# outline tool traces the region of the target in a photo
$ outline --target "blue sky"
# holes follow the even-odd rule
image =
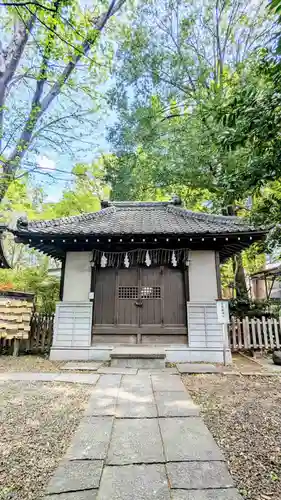
[[[85,59],[71,77],[77,84],[71,90],[64,86],[64,95],[60,95],[54,102],[38,124],[37,129],[55,119],[74,113],[81,113],[90,109],[94,111],[88,116],[96,122],[90,127],[84,117],[80,122],[64,120],[59,123],[59,127],[50,134],[49,129],[43,130],[43,136],[35,139],[22,162],[22,170],[31,172],[30,177],[32,183],[43,187],[49,201],[58,201],[66,184],[70,186],[74,178],[70,173],[74,166],[80,162],[89,163],[96,159],[102,153],[109,152],[110,146],[106,139],[107,133],[106,127],[113,124],[116,119],[116,113],[109,109],[104,96],[112,83],[110,75],[99,76],[100,72],[98,65],[95,75],[95,64],[89,71],[89,61]],[[24,80],[20,80],[11,87],[7,101],[7,108],[5,114],[5,125],[4,140],[9,141],[4,154],[8,156],[12,152],[20,135],[29,112],[34,90],[34,78],[27,76]],[[35,45],[36,39],[40,34],[36,33],[30,36],[30,42],[21,61],[18,74],[25,74],[34,72],[34,68],[40,66],[41,57],[40,52],[40,46]],[[49,65],[54,67],[50,74],[50,81],[54,82],[57,75],[61,73],[65,62],[57,58]],[[11,36],[10,29],[2,26],[1,40],[7,43]],[[83,84],[93,89],[97,96],[92,99],[80,88]],[[93,6],[93,0],[80,0],[81,5],[86,8]],[[99,62],[105,64],[107,60],[105,55],[98,53]],[[65,130],[71,136],[64,141]],[[106,35],[102,34],[102,41]],[[53,145],[50,139],[54,138]]]

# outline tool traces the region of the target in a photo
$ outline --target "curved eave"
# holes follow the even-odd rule
[[[107,234],[81,235],[67,235],[41,234],[29,232],[24,232],[15,231],[16,241],[25,244],[58,260],[63,260],[67,251],[90,251],[95,249],[99,249],[109,251],[122,251],[124,247],[140,248],[146,246],[152,248],[157,246],[171,248],[178,248],[182,247],[191,249],[214,250],[219,252],[221,262],[249,247],[255,242],[264,240],[266,235],[266,231],[255,231],[240,233],[210,234],[169,234],[113,235]]]

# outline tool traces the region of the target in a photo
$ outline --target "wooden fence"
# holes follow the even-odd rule
[[[281,317],[277,319],[273,318],[250,318],[246,317],[241,319],[232,316],[229,328],[229,339],[232,352],[241,351],[245,351],[255,349],[267,349],[271,350],[276,348],[280,349],[281,345]],[[54,314],[49,315],[45,315],[38,313],[34,313],[31,319],[31,325],[30,334],[28,340],[21,340],[20,352],[27,352],[37,354],[49,353],[52,342],[53,332]],[[0,339],[0,352],[12,353],[13,340]]]
[[[231,320],[229,330],[229,336],[230,346],[232,351],[245,351],[255,349],[279,349],[281,345],[281,317],[277,318],[265,318],[264,316],[261,318],[252,318],[246,317],[242,319],[232,317]]]
[[[28,340],[21,340],[20,347],[20,352],[25,352],[35,354],[49,353],[52,342],[53,334],[53,330],[54,314],[46,315],[47,314],[33,313],[31,320],[31,326]],[[11,354],[13,347],[13,339],[9,339],[2,338],[0,341],[0,352],[8,353]]]

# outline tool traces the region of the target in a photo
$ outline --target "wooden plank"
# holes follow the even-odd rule
[[[49,327],[48,342],[46,346],[46,350],[49,351],[51,347],[53,339],[54,325],[54,315],[52,315],[50,316]]]
[[[242,345],[242,339],[241,326],[241,322],[239,318],[237,318],[237,326],[238,342],[238,349],[241,350],[243,346]]]
[[[251,321],[251,329],[253,344],[253,348],[255,349],[257,348],[257,344],[256,329],[256,322],[255,318],[252,318]]]
[[[249,349],[253,346],[252,345],[250,334],[249,320],[248,316],[246,316],[244,322],[245,327],[244,334],[244,338],[245,348],[247,345],[247,349]]]
[[[41,353],[44,353],[45,347],[45,341],[48,330],[48,326],[49,318],[47,314],[46,316],[44,316],[42,325],[43,327],[41,333],[41,341],[39,349]]]
[[[262,332],[263,344],[266,349],[268,349],[268,342],[267,325],[266,320],[264,316],[262,316]]]
[[[247,349],[247,340],[246,335],[245,320],[246,319],[242,318],[241,323],[241,333],[242,341],[242,345],[244,349]]]
[[[272,323],[272,319],[270,318],[268,318],[268,326],[269,334],[270,348],[274,350],[275,344],[273,336]]]
[[[260,349],[263,349],[264,346],[263,343],[261,329],[261,322],[259,318],[258,317],[256,321],[257,325],[258,341],[258,345]]]
[[[237,350],[237,340],[236,323],[236,319],[233,315],[231,318],[230,339],[230,346],[232,343],[232,347],[234,351]]]
[[[280,335],[281,329],[281,318],[279,318],[279,323],[276,318],[274,321],[275,321],[274,327],[275,331],[276,346],[278,350],[279,348],[280,350],[281,338],[281,333]]]

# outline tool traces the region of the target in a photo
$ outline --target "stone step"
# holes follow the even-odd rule
[[[151,347],[135,346],[128,346],[124,347],[118,347],[114,348],[110,354],[111,364],[112,367],[135,368],[164,368],[166,360],[166,354],[164,350],[160,348]]]

